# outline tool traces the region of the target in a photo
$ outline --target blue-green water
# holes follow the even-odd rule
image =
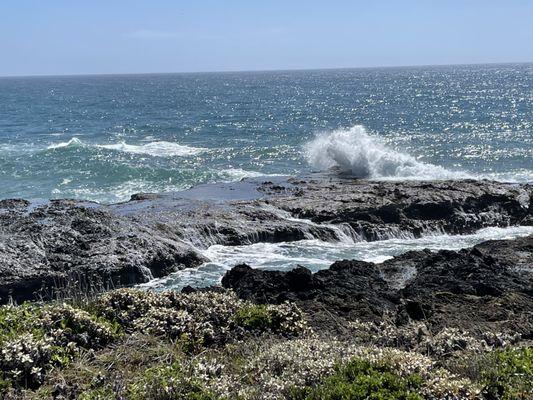
[[[212,73],[122,76],[0,78],[0,197],[48,198],[71,197],[107,202],[126,200],[132,193],[144,191],[156,192],[177,190],[205,182],[237,180],[243,177],[264,174],[297,174],[336,166],[358,176],[385,179],[449,178],[467,176],[516,181],[533,181],[533,64],[522,64],[277,72]]]

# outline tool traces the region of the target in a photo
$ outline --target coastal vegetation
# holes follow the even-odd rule
[[[304,400],[333,399],[530,399],[533,392],[533,349],[528,342],[512,336],[494,333],[475,335],[455,329],[447,329],[434,336],[422,335],[423,323],[411,323],[400,328],[388,323],[354,321],[343,334],[317,331],[308,325],[309,315],[293,303],[259,304],[240,299],[230,290],[194,291],[190,293],[164,292],[159,293],[134,289],[118,289],[84,300],[8,305],[0,307],[0,385],[3,399],[158,399],[281,399]]]

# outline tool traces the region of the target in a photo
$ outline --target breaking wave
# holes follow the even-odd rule
[[[269,177],[282,176],[284,175],[280,174],[271,174],[257,171],[249,170],[245,170],[241,168],[231,168],[227,169],[224,169],[219,172],[222,177],[231,181],[238,181],[247,178]]]
[[[347,129],[341,129],[317,135],[314,139],[305,146],[305,151],[308,162],[313,168],[324,171],[337,168],[341,173],[350,175],[359,178],[382,179],[447,179],[470,178],[468,174],[461,172],[451,171],[439,166],[419,161],[412,156],[387,147],[379,138],[368,134],[363,126],[357,125]]]
[[[86,144],[77,138],[73,138],[68,141],[48,146],[48,149],[55,149],[81,147],[92,147],[136,154],[143,154],[158,157],[187,156],[199,154],[207,151],[209,149],[193,147],[165,141],[157,141],[139,145],[133,145],[122,142],[114,144],[97,145]]]

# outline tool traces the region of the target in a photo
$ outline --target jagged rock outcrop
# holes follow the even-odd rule
[[[113,214],[95,204],[64,200],[48,202],[40,205],[23,200],[0,201],[0,302],[5,303],[11,298],[17,301],[38,298],[48,298],[54,296],[54,291],[70,286],[81,291],[147,282],[155,277],[164,276],[178,269],[201,264],[205,259],[187,245],[167,232],[138,224],[131,220]]]
[[[533,203],[532,199],[533,187],[529,185],[518,185],[472,180],[419,182],[415,181],[393,182],[383,182],[347,179],[336,179],[329,182],[311,179],[305,181],[291,180],[292,185],[298,189],[298,195],[276,197],[269,202],[273,205],[287,211],[298,218],[307,218],[317,223],[346,223],[366,240],[378,240],[388,236],[403,232],[417,237],[425,232],[437,231],[453,234],[465,234],[487,226],[533,225]]]
[[[331,324],[331,316],[336,321],[372,320],[378,321],[385,317],[393,319],[395,323],[402,324],[411,321],[424,321],[435,333],[445,327],[457,327],[470,331],[507,331],[520,333],[524,338],[533,339],[533,235],[513,240],[489,241],[472,248],[458,251],[412,251],[379,264],[348,260],[336,262],[328,269],[313,274],[302,266],[288,272],[255,270],[246,265],[236,266],[225,275],[222,281],[223,286],[232,289],[242,298],[260,302],[280,303],[286,300],[295,301],[313,316],[315,325]]]

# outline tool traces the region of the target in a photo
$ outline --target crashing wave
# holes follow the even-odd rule
[[[56,149],[65,148],[80,147],[84,145],[84,143],[79,139],[75,137],[73,138],[72,138],[68,141],[50,145],[47,149],[51,150]]]
[[[66,142],[50,145],[47,149],[52,149],[69,148],[86,146],[136,154],[144,154],[156,157],[187,156],[196,155],[207,151],[209,149],[193,147],[165,141],[157,141],[139,145],[133,145],[122,142],[114,144],[96,145],[92,145],[86,144],[77,138],[73,138]]]
[[[469,178],[469,174],[451,171],[439,166],[418,161],[412,156],[387,147],[379,138],[368,134],[363,126],[358,125],[347,129],[340,129],[317,135],[314,139],[305,146],[305,150],[308,162],[314,169],[323,170],[338,169],[341,173],[350,175],[359,178],[382,179],[446,179]]]

